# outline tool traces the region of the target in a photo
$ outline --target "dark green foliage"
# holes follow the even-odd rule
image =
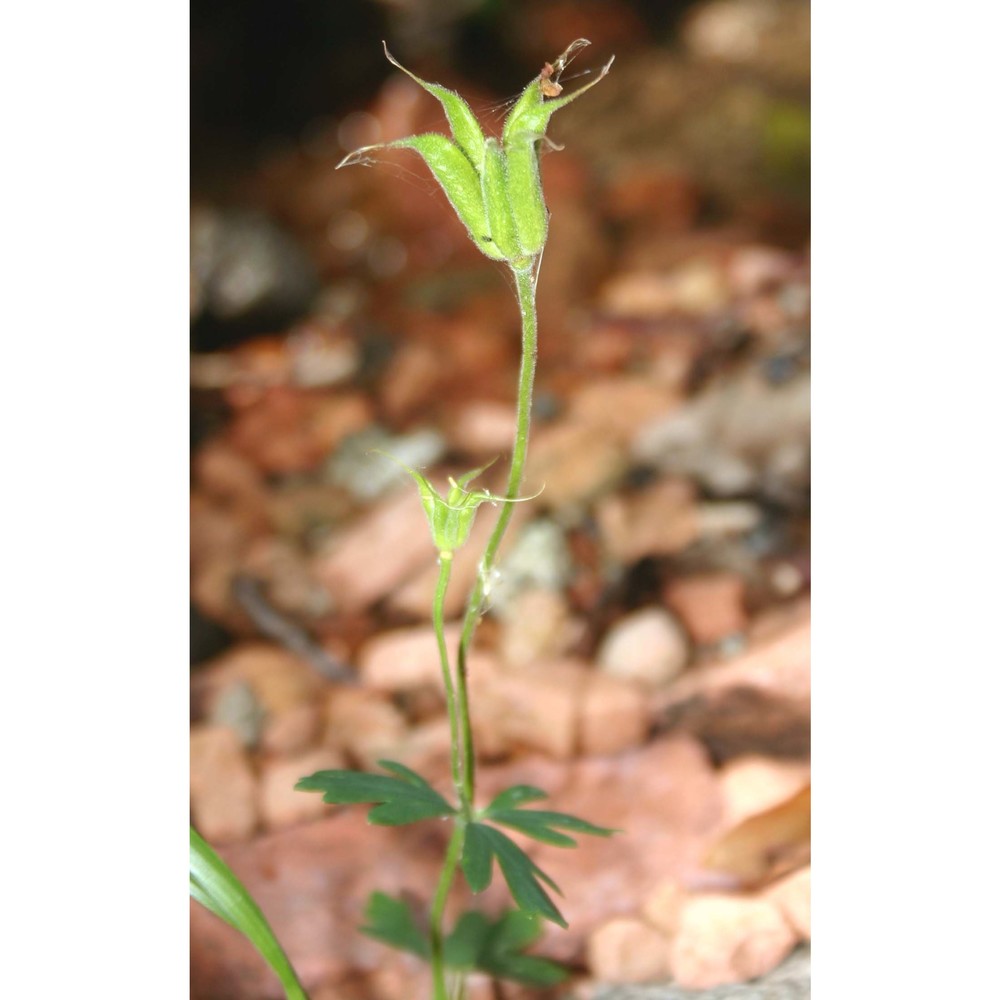
[[[535,986],[550,986],[566,979],[566,971],[557,964],[541,957],[524,954],[524,950],[540,938],[541,928],[538,918],[521,911],[506,911],[496,922],[479,912],[464,912],[444,942],[444,961],[446,966],[457,971],[479,970],[496,978],[507,979]],[[382,893],[373,893],[365,910],[366,922],[361,931],[400,950],[429,960],[431,952],[429,935],[421,929],[407,904]]]
[[[369,899],[365,912],[365,924],[360,928],[362,932],[399,950],[412,953],[429,961],[431,952],[429,939],[426,933],[419,928],[411,910],[406,903],[376,891]]]
[[[567,972],[555,962],[536,956],[524,954],[524,950],[535,942],[542,933],[539,918],[521,911],[513,910],[505,913],[495,922],[479,912],[467,912],[461,916],[444,947],[446,965],[460,969],[477,969],[497,978],[507,979],[533,986],[543,987],[557,984],[567,978]]]
[[[324,801],[335,804],[364,803],[377,803],[368,813],[369,823],[389,826],[402,825],[424,819],[455,814],[456,810],[419,775],[399,763],[379,760],[380,767],[398,776],[392,777],[348,770],[325,770],[301,779],[295,786],[297,790],[322,792]]]
[[[565,928],[567,923],[539,882],[543,881],[557,892],[561,892],[553,881],[508,837],[496,828],[480,823],[470,823],[466,833],[465,847],[461,861],[462,867],[473,891],[481,891],[491,880],[492,858],[496,858],[513,897],[520,908],[531,914],[538,914]]]
[[[491,810],[485,814],[496,822],[515,829],[542,842],[568,847],[574,847],[578,844],[573,838],[556,831],[559,829],[605,837],[612,835],[616,830],[596,826],[574,816],[552,811],[507,809]]]

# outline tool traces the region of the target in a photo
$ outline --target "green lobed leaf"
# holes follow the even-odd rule
[[[509,910],[494,922],[479,912],[469,912],[462,914],[445,943],[445,963],[451,967],[463,970],[478,969],[496,978],[510,979],[527,985],[543,987],[559,983],[567,977],[566,971],[556,963],[544,958],[524,954],[523,949],[535,942],[541,934],[540,922],[536,916],[517,910]]]
[[[540,800],[548,797],[548,793],[534,786],[526,785],[517,785],[504,790],[495,797],[482,813],[487,816],[496,810],[505,810],[518,807],[521,803]]]
[[[468,105],[457,93],[437,84],[426,82],[400,64],[390,53],[383,42],[386,57],[394,65],[435,97],[442,105],[449,123],[455,142],[478,173],[483,162],[485,139],[481,128],[474,114]]]
[[[369,822],[380,825],[402,825],[424,819],[455,814],[455,809],[421,777],[402,765],[387,761],[380,761],[380,766],[403,776],[393,777],[348,770],[323,770],[301,779],[295,786],[296,790],[322,792],[324,801],[333,804],[376,803],[368,815]]]
[[[505,257],[492,241],[484,203],[482,197],[480,177],[463,152],[451,140],[437,133],[421,134],[387,143],[386,147],[414,149],[422,156],[455,210],[460,220],[466,227],[472,240],[482,252],[493,259],[501,260]]]
[[[560,846],[576,847],[576,840],[557,831],[558,829],[604,837],[613,835],[617,830],[600,827],[574,816],[557,812],[538,810],[510,810],[489,808],[487,815],[496,822],[518,830],[540,841]]]
[[[299,981],[291,964],[260,909],[237,877],[192,826],[190,832],[190,865],[189,878],[190,894],[197,901],[245,936],[265,959],[281,981],[288,1000],[307,1000],[307,996]]]
[[[505,152],[496,139],[491,138],[486,141],[484,164],[482,175],[482,195],[491,237],[495,245],[509,261],[515,261],[526,256],[519,241],[511,203],[508,196],[508,170]]]
[[[470,828],[474,825],[481,827],[492,854],[496,858],[513,897],[518,906],[530,913],[537,913],[564,928],[568,926],[565,920],[538,881],[542,880],[558,893],[558,886],[508,837],[496,828],[481,824],[470,824]]]
[[[420,929],[410,908],[405,902],[376,891],[370,897],[364,913],[365,923],[360,929],[366,935],[382,941],[399,950],[414,954],[425,959],[430,959],[431,950],[428,936]]]
[[[477,968],[480,955],[486,946],[492,930],[492,923],[486,915],[478,911],[466,911],[461,914],[452,931],[445,939],[443,948],[445,964],[453,968],[466,970]]]
[[[492,863],[493,855],[490,842],[485,832],[488,828],[480,823],[472,822],[467,825],[460,864],[470,887],[474,893],[479,893],[490,885],[492,878]]]

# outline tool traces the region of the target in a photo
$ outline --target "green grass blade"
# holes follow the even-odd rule
[[[205,907],[247,937],[277,975],[289,1000],[309,1000],[291,964],[258,906],[231,870],[196,831],[190,827],[190,894]]]

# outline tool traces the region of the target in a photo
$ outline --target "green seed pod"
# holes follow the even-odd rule
[[[485,206],[490,235],[494,246],[508,261],[514,261],[527,255],[520,244],[508,192],[508,166],[504,152],[498,141],[491,138],[486,140],[484,166],[482,178],[482,197]]]
[[[487,490],[466,491],[465,486],[489,467],[492,462],[466,473],[458,478],[449,480],[450,488],[446,497],[442,497],[426,478],[415,470],[399,462],[390,455],[378,452],[393,461],[407,472],[417,484],[420,500],[430,525],[433,542],[442,559],[450,559],[456,550],[467,542],[479,507],[484,503],[513,503],[518,501],[496,497]]]
[[[433,132],[360,149],[346,156],[338,167],[364,162],[371,151],[389,148],[412,148],[423,157],[477,247],[486,257],[507,262],[520,270],[541,253],[547,234],[548,214],[542,194],[537,152],[552,113],[595,85],[610,70],[610,60],[594,80],[572,94],[562,97],[558,77],[577,50],[591,43],[579,38],[552,65],[546,64],[541,74],[527,87],[505,120],[502,143],[486,139],[470,107],[459,95],[439,85],[425,82],[397,62],[386,49],[387,59],[440,101],[452,130],[452,139]]]
[[[504,260],[506,255],[497,250],[490,239],[490,230],[483,198],[480,177],[460,148],[445,136],[437,133],[428,133],[359,149],[347,157],[337,166],[341,167],[364,161],[368,153],[378,149],[397,148],[413,149],[423,157],[476,246],[491,259]]]
[[[392,64],[405,73],[420,86],[436,97],[442,105],[451,128],[454,140],[478,173],[481,169],[484,155],[484,135],[475,116],[466,102],[456,93],[442,86],[424,81],[403,66],[389,53],[387,46],[383,43],[386,57]]]
[[[526,136],[518,136],[506,146],[507,174],[507,196],[518,243],[524,255],[533,256],[540,252],[547,237],[548,213],[542,191],[537,148],[537,142]]]

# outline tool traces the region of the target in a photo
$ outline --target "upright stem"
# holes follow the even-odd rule
[[[449,845],[433,903],[430,917],[431,959],[434,996],[434,1000],[447,1000],[443,946],[442,922],[445,905],[464,842],[466,826],[464,821],[457,820]]]
[[[501,504],[500,513],[480,564],[480,570],[467,604],[459,646],[456,694],[461,724],[463,759],[461,798],[464,812],[468,815],[473,807],[475,790],[475,758],[468,701],[467,670],[468,650],[482,611],[487,587],[499,547],[513,513],[513,503]],[[537,318],[535,304],[536,258],[528,267],[513,269],[521,316],[522,346],[518,389],[515,434],[506,494],[507,501],[517,500],[523,475],[529,434],[533,388],[537,355]]]
[[[453,735],[451,743],[451,764],[453,781],[457,794],[461,797],[463,786],[462,779],[461,752],[457,740],[458,729],[455,692],[450,663],[444,632],[444,601],[451,573],[453,558],[451,553],[442,552],[439,556],[439,574],[434,597],[432,619],[437,642],[443,682],[445,691],[450,730]]]

